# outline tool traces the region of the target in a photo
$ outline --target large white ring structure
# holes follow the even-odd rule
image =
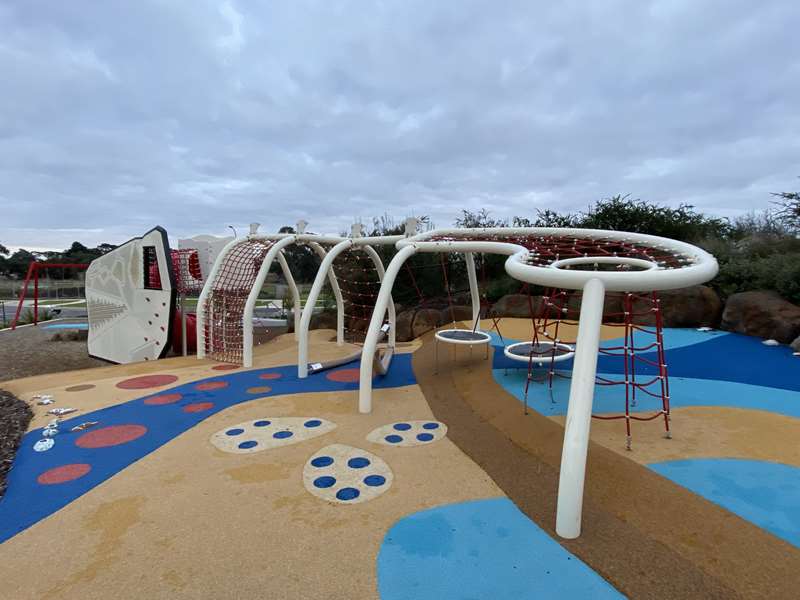
[[[634,292],[674,289],[700,284],[713,278],[718,270],[717,262],[710,254],[690,244],[649,235],[599,230],[552,228],[487,228],[466,230],[434,230],[397,242],[398,252],[386,269],[362,351],[360,371],[359,411],[368,414],[372,409],[372,364],[395,280],[401,267],[414,254],[420,252],[478,252],[506,255],[505,269],[509,275],[520,281],[546,287],[582,290],[582,301],[567,415],[560,473],[556,525],[556,532],[566,539],[580,536],[582,504],[594,388],[605,295],[605,291]],[[474,318],[478,318],[476,303],[473,298]],[[474,268],[470,273],[471,289],[474,278]],[[595,270],[580,269],[588,265]]]

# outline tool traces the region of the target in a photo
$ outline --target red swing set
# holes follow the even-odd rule
[[[33,280],[34,284],[33,300],[34,304],[33,314],[34,320],[33,324],[38,326],[39,316],[39,272],[55,268],[84,270],[88,268],[89,263],[49,263],[37,261],[31,261],[23,284],[14,318],[11,325],[12,331],[16,328],[26,297],[30,281]]]

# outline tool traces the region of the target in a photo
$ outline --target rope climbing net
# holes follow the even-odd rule
[[[357,344],[362,344],[374,309],[381,282],[377,268],[371,256],[361,246],[353,246],[340,254],[333,262],[332,269],[342,295],[344,316],[344,331],[345,341]]]
[[[203,306],[205,317],[199,328],[200,343],[204,349],[206,356],[222,362],[237,364],[243,364],[243,318],[248,298],[255,285],[262,264],[274,241],[256,238],[247,238],[240,241],[221,257],[221,261],[211,282]]]

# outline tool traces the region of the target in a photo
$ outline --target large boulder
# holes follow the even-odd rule
[[[415,310],[413,309],[404,311],[397,316],[396,329],[396,337],[397,341],[402,342],[410,341],[437,327],[441,322],[441,311],[429,308]]]
[[[800,307],[785,300],[776,293],[771,291],[750,291],[731,295],[726,302],[722,318],[721,327],[726,330],[769,339],[773,339],[785,344],[792,343],[800,334]]]
[[[453,306],[441,310],[440,317],[440,323],[451,323],[453,320],[457,322],[462,321],[471,322],[472,318],[472,307],[468,306]]]
[[[492,307],[490,311],[490,315],[496,317],[531,318],[531,303],[529,303],[529,296],[525,294],[510,294],[500,298]],[[531,296],[531,300],[533,309],[533,315],[538,316],[539,308],[541,301],[541,296]]]
[[[662,316],[662,322],[665,327],[699,327],[703,326],[716,328],[719,326],[723,308],[722,302],[714,290],[707,286],[703,285],[658,292],[659,304]],[[653,304],[642,296],[633,301],[634,322],[644,325],[655,325],[655,315],[651,310]]]

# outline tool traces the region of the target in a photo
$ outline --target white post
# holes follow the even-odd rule
[[[393,349],[396,344],[396,311],[392,296],[390,295],[388,306],[388,320],[389,328],[388,343],[389,347]],[[385,275],[385,269],[378,253],[369,245],[364,245],[363,250],[372,260],[377,272],[379,281],[382,283]]]
[[[284,255],[283,250],[277,254],[277,258],[292,295],[293,300],[294,336],[297,341],[298,338],[298,332],[302,307],[299,291]]]
[[[581,305],[579,327],[576,344],[561,463],[557,506],[556,531],[559,536],[570,540],[580,536],[583,494],[594,390],[604,304],[605,286],[599,279],[591,279],[584,285]]]
[[[465,255],[471,298],[473,321],[473,329],[477,329],[479,326],[480,314],[480,298],[477,280],[476,270],[474,256],[473,252],[466,252]]]
[[[243,367],[248,368],[252,367],[253,334],[252,332],[253,326],[252,321],[255,304],[271,265],[275,259],[276,255],[280,256],[280,252],[284,247],[296,242],[296,238],[292,235],[281,239],[275,242],[270,248],[265,256],[248,297],[244,309],[242,318],[243,340],[242,339],[243,347],[242,351],[243,357]]]
[[[298,330],[298,378],[307,378],[308,370],[308,342],[310,323],[314,308],[327,276],[332,273],[332,264],[337,256],[353,245],[353,241],[348,239],[341,242],[329,250],[322,261],[309,293],[306,303],[303,309]],[[343,310],[342,302],[338,302],[339,311]]]
[[[181,319],[181,328],[182,350],[182,356],[186,357],[188,353],[187,344],[187,327],[186,304],[186,295],[183,293],[181,293],[179,303],[180,303]]]
[[[326,273],[336,302],[337,312],[337,345],[341,346],[344,342],[344,302],[338,282],[338,281],[332,268]],[[326,257],[326,253],[323,247],[316,242],[308,242],[309,246],[316,251],[318,255],[323,261]],[[315,308],[319,293],[311,306],[311,311]],[[308,306],[310,299],[310,295],[306,302],[306,306]],[[319,269],[322,270],[322,264]],[[305,306],[302,311],[305,312]]]
[[[391,298],[392,287],[400,269],[407,259],[417,251],[416,247],[412,244],[404,247],[398,251],[387,268],[378,294],[362,350],[360,368],[359,403],[359,412],[364,413],[370,413],[372,409],[372,372],[374,356],[376,351],[384,316]]]

